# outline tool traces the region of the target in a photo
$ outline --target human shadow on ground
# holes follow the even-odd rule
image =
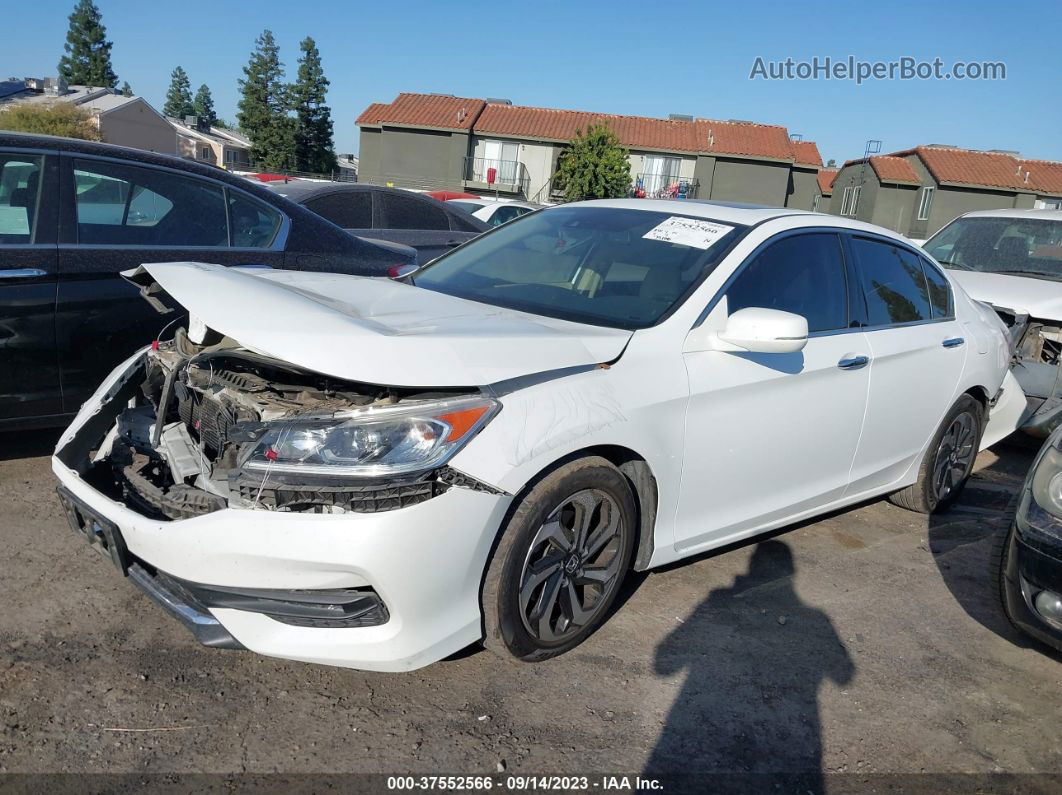
[[[856,668],[826,612],[803,602],[794,590],[795,562],[788,544],[775,538],[756,545],[747,572],[736,577],[731,587],[717,588],[656,648],[655,667],[657,675],[670,676],[685,670],[686,678],[643,773],[666,783],[666,791],[744,791],[781,786],[785,791],[821,791],[823,787],[821,722],[818,701],[819,689],[827,680],[843,686],[852,680]]]

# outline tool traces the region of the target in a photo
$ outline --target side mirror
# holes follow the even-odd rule
[[[806,345],[808,336],[807,322],[804,317],[793,313],[767,308],[750,307],[736,311],[728,317],[724,328],[716,332],[702,327],[692,330],[684,347],[684,352],[711,351],[769,353],[792,353],[801,351]]]

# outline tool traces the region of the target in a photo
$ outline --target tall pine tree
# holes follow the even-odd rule
[[[178,65],[171,74],[171,82],[168,90],[163,108],[163,114],[167,116],[182,119],[187,116],[194,115],[193,102],[189,77],[182,67]]]
[[[251,156],[258,167],[268,169],[293,169],[295,165],[295,120],[289,116],[289,87],[283,82],[284,72],[279,56],[279,49],[271,31],[266,30],[256,40],[254,50],[244,71],[245,78],[239,81],[242,96],[238,104],[237,120],[240,128],[252,141]]]
[[[126,81],[122,83],[121,94],[124,97],[133,97],[133,92],[129,83]]]
[[[298,170],[319,173],[327,173],[337,168],[337,161],[333,149],[333,125],[330,108],[325,103],[329,82],[324,75],[319,51],[313,38],[308,36],[300,43],[300,49],[303,54],[300,58],[296,82],[292,88],[293,109],[296,115],[295,157]]]
[[[194,114],[206,123],[212,126],[217,123],[217,118],[211,92],[208,85],[204,84],[199,87],[196,93],[192,103]]]
[[[111,55],[112,43],[106,39],[106,29],[102,22],[101,12],[91,0],[79,0],[69,18],[69,27],[64,48],[66,54],[62,56],[58,65],[58,75],[69,84],[114,88],[118,79],[111,65]]]

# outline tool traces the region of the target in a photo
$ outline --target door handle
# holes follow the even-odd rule
[[[866,366],[870,361],[869,357],[862,355],[848,355],[840,360],[837,365],[840,369],[849,370],[857,370]]]
[[[942,345],[945,348],[951,348],[958,347],[964,344],[965,340],[961,337],[956,337],[943,340]]]
[[[18,279],[38,277],[47,275],[47,271],[37,268],[20,268],[16,269],[0,269],[0,279]]]

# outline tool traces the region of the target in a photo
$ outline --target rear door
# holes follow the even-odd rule
[[[55,327],[62,382],[64,411],[75,411],[110,370],[138,347],[153,341],[168,324],[182,322],[176,315],[159,315],[119,273],[144,263],[172,261],[203,261],[226,265],[283,266],[283,234],[287,221],[279,211],[225,184],[167,168],[70,154],[63,156],[60,176],[63,193],[60,222],[59,273]]]
[[[927,444],[953,402],[969,346],[954,313],[954,301],[946,279],[913,250],[888,239],[851,234],[847,241],[858,270],[867,313],[865,333],[870,350],[870,389],[866,418],[852,473],[851,494],[887,487],[905,474]]]
[[[58,155],[37,150],[0,150],[0,425],[62,413],[54,324],[57,270],[56,225]]]

